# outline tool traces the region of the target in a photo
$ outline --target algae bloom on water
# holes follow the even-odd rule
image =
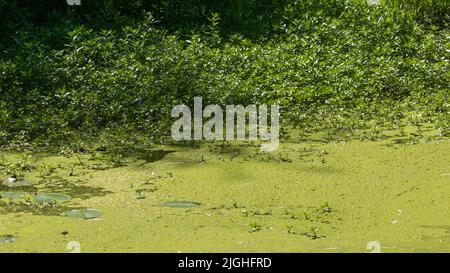
[[[7,198],[12,200],[21,199],[19,198],[24,198],[29,193],[23,192],[0,192],[0,198]]]

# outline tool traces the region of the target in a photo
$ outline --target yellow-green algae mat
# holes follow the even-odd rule
[[[81,252],[368,252],[368,242],[378,241],[382,252],[450,252],[450,142],[446,140],[412,145],[388,145],[384,142],[355,141],[324,144],[317,143],[281,144],[279,150],[270,154],[259,153],[257,148],[250,145],[225,147],[214,144],[205,144],[196,149],[184,147],[160,147],[175,151],[154,162],[146,162],[137,158],[126,158],[125,166],[114,168],[98,168],[87,157],[36,155],[34,164],[46,162],[59,167],[37,191],[68,194],[72,198],[68,202],[37,207],[0,199],[0,252],[66,252],[68,242],[75,241],[80,242]],[[95,208],[103,212],[99,218],[89,220],[67,217],[65,210]],[[25,174],[30,181],[39,181],[38,170]],[[4,157],[12,160],[19,155],[3,152]]]

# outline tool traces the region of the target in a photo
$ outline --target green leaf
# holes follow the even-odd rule
[[[71,197],[67,195],[63,194],[53,193],[40,193],[38,194],[33,196],[34,201],[41,203],[46,203],[57,202],[57,201],[61,202],[65,202],[71,200]]]
[[[88,209],[78,210],[74,210],[66,211],[65,214],[70,217],[82,219],[92,219],[100,217],[102,213],[99,210],[90,208]]]

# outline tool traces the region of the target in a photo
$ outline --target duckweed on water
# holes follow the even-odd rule
[[[28,193],[22,192],[0,192],[0,198],[7,198],[13,200],[24,198]]]
[[[398,144],[390,147],[391,139],[378,142],[353,141],[324,144],[315,142],[301,143],[281,143],[279,151],[293,162],[281,162],[277,160],[262,161],[267,155],[256,155],[244,162],[245,156],[255,154],[254,147],[233,146],[240,149],[241,155],[231,161],[218,159],[224,155],[209,151],[206,145],[193,150],[175,147],[177,152],[161,160],[142,166],[143,159],[132,161],[120,169],[96,171],[77,166],[78,178],[67,178],[66,188],[59,188],[56,179],[36,186],[38,193],[63,191],[74,199],[67,203],[57,203],[53,206],[44,206],[27,202],[6,202],[0,206],[0,235],[21,234],[14,244],[1,244],[0,252],[17,252],[32,251],[50,252],[65,251],[65,244],[61,240],[60,231],[68,231],[82,240],[85,251],[137,252],[162,251],[246,251],[250,252],[265,251],[319,252],[342,251],[366,252],[367,241],[378,240],[387,251],[430,252],[449,252],[449,238],[447,230],[438,226],[449,226],[448,209],[448,163],[449,141],[421,142],[415,145]],[[78,159],[54,156],[43,158],[65,171]],[[26,196],[18,200],[32,199],[34,192],[22,190],[17,192],[3,188],[1,198]],[[147,199],[135,200],[136,189],[146,189]],[[208,164],[196,164],[203,154],[209,159]],[[92,207],[101,210],[101,221],[94,221],[100,212],[93,213]],[[30,178],[38,176],[37,170],[26,174]],[[38,242],[43,236],[50,243],[43,245]],[[143,181],[131,187],[129,181]],[[223,240],[217,240],[217,234],[223,234]],[[171,172],[171,176],[155,175]],[[208,242],[217,242],[213,249]],[[326,165],[319,161],[326,158]]]

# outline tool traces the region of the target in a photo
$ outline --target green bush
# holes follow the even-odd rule
[[[0,14],[9,16],[0,29],[8,34],[0,39],[0,136],[5,144],[17,138],[33,141],[69,140],[81,132],[87,136],[97,135],[100,131],[117,129],[129,136],[140,133],[155,139],[166,134],[171,125],[170,112],[173,105],[192,102],[194,96],[201,95],[206,103],[228,104],[277,103],[282,106],[284,122],[296,125],[318,117],[334,116],[336,111],[375,117],[389,114],[390,110],[375,109],[407,105],[409,110],[424,109],[436,115],[448,113],[448,75],[448,17],[446,1],[416,7],[414,14],[402,4],[392,8],[395,1],[386,2],[380,7],[368,7],[365,1],[235,1],[84,1],[80,7],[69,7],[58,1],[45,1],[45,5],[32,1],[0,1]]]

